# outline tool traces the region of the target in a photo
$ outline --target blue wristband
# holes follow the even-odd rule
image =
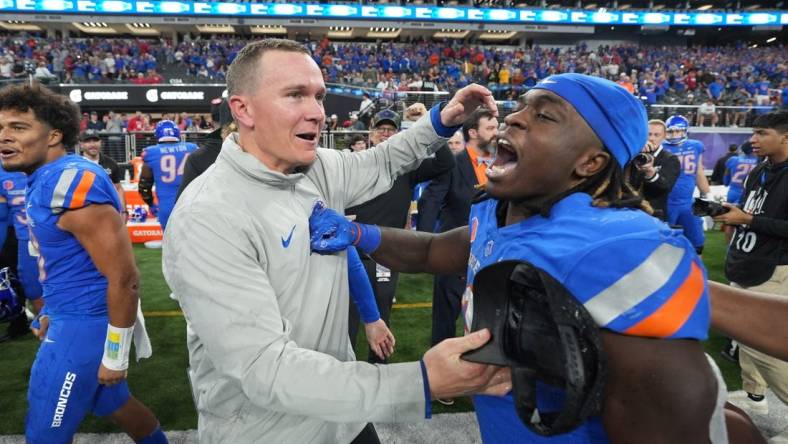
[[[353,222],[353,223],[356,228],[356,238],[352,244],[365,253],[370,254],[374,252],[379,246],[381,242],[381,233],[380,228],[376,225],[370,225]]]
[[[433,128],[439,136],[448,138],[453,136],[455,132],[461,128],[461,125],[453,127],[447,127],[442,124],[440,116],[441,108],[441,104],[436,104],[430,111],[430,117]]]
[[[419,362],[423,379],[423,384],[425,399],[425,418],[430,420],[431,416],[431,395],[428,377],[426,367],[422,358]]]

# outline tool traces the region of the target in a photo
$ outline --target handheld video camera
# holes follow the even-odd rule
[[[702,217],[708,216],[715,217],[728,212],[729,208],[724,207],[723,205],[717,202],[699,198],[696,198],[692,206],[692,211],[695,216]]]
[[[649,163],[653,162],[654,158],[652,154],[646,153],[639,153],[632,160],[635,166],[640,167],[641,167]]]

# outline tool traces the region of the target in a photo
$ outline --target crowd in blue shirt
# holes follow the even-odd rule
[[[513,98],[549,75],[565,72],[587,73],[616,81],[649,103],[681,103],[698,104],[709,98],[719,105],[757,105],[785,106],[788,96],[784,45],[751,48],[743,44],[720,47],[647,46],[627,45],[601,46],[595,49],[582,44],[572,47],[527,47],[478,45],[455,41],[438,42],[425,40],[406,42],[337,42],[324,40],[305,42],[328,82],[402,91],[415,88],[423,81],[450,92],[474,82],[486,85],[501,99]],[[185,81],[224,81],[227,67],[248,40],[237,36],[188,39],[175,43],[168,39],[155,40],[119,38],[65,39],[31,37],[22,34],[6,37],[0,47],[0,76],[9,76],[10,68],[4,64],[19,65],[26,60],[45,62],[52,73],[64,82],[119,82],[152,83],[158,70]]]

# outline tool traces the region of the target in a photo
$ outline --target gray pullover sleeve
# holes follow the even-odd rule
[[[417,421],[425,417],[425,403],[422,376],[418,362],[377,366],[361,362],[343,362],[330,355],[301,347],[288,336],[293,326],[281,314],[278,301],[265,267],[268,260],[260,243],[254,220],[241,211],[230,208],[212,209],[182,208],[181,220],[189,220],[188,226],[169,225],[164,250],[164,274],[171,289],[177,295],[189,325],[203,342],[206,352],[222,379],[237,381],[250,403],[269,410],[337,422],[380,421],[384,422]],[[344,261],[344,255],[318,259]]]
[[[398,176],[418,168],[422,160],[432,154],[445,145],[447,138],[441,137],[434,131],[429,114],[423,117],[410,128],[395,135],[378,145],[359,153],[343,152],[334,150],[322,149],[318,151],[318,160],[312,167],[313,171],[308,174],[329,200],[329,205],[340,210],[363,203],[389,190]]]

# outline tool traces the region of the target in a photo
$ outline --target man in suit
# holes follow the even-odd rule
[[[486,183],[485,171],[492,160],[498,129],[498,121],[493,113],[488,109],[480,108],[469,117],[463,125],[462,131],[465,142],[465,149],[456,154],[454,167],[448,172],[433,180],[425,190],[418,204],[418,231],[434,232],[438,222],[437,232],[445,232],[455,228],[467,225],[472,199],[478,186]],[[436,344],[447,338],[455,337],[456,321],[461,309],[461,301],[465,286],[465,276],[454,275],[436,275],[434,282],[431,343]],[[443,403],[450,405],[454,400],[438,400]]]
[[[679,158],[663,148],[661,143],[665,140],[666,132],[665,122],[657,119],[648,121],[648,142],[641,152],[646,156],[638,156],[634,159],[630,179],[631,185],[643,195],[653,209],[653,216],[667,222],[667,199],[678,178],[681,168]]]

